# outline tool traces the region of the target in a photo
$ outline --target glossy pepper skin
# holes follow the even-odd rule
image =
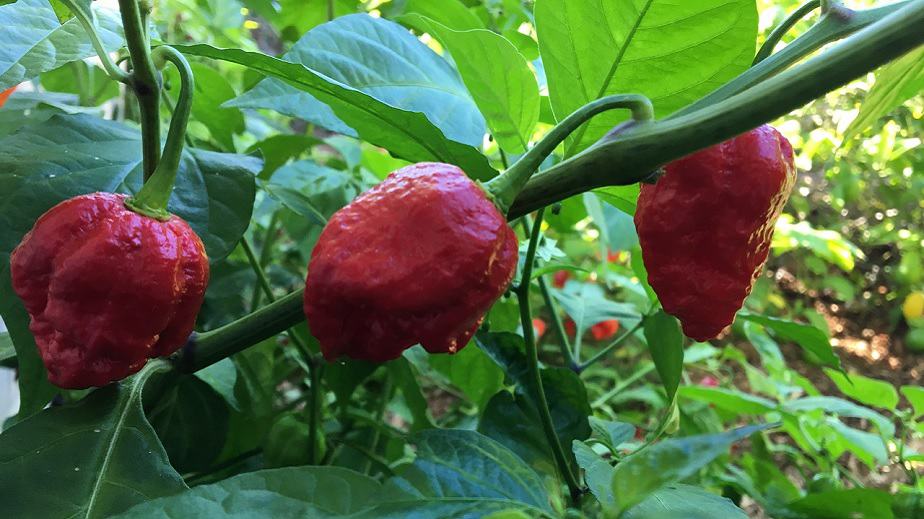
[[[793,151],[788,141],[770,125],[764,125],[746,133],[668,164],[662,177],[654,185],[644,184],[638,199],[635,222],[650,283],[667,312],[679,318],[685,335],[700,341],[714,338],[731,323],[749,293],[767,258],[774,227],[795,181]]]
[[[52,383],[60,387],[74,389],[101,386],[135,373],[151,358],[169,355],[185,344],[193,328],[209,277],[208,261],[202,242],[185,221],[175,216],[164,222],[133,212],[124,206],[125,194],[95,193],[75,197],[60,203],[42,215],[11,255],[12,288],[24,302],[31,319],[30,327]]]
[[[356,359],[381,362],[399,357],[404,350],[419,342],[430,353],[453,353],[464,347],[482,321],[485,313],[504,292],[517,268],[518,246],[515,233],[482,189],[455,166],[438,163],[419,163],[399,169],[332,216],[311,253],[303,305],[311,331],[318,340],[325,358],[331,361],[343,355]]]

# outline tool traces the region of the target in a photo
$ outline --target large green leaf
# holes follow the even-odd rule
[[[457,31],[428,18],[413,14],[401,18],[415,18],[414,26],[423,28],[438,39],[450,53],[465,84],[486,121],[490,132],[501,147],[509,153],[523,153],[527,148],[539,115],[539,90],[536,78],[526,61],[516,48],[502,36],[484,29]]]
[[[285,206],[318,225],[324,225],[332,214],[348,203],[358,193],[353,180],[347,172],[323,166],[310,159],[305,159],[280,167],[264,185],[267,192]]]
[[[887,417],[875,411],[840,398],[823,396],[806,397],[786,402],[782,405],[782,409],[796,415],[808,411],[819,411],[843,417],[861,418],[869,421],[877,427],[883,436],[890,437],[895,434],[895,426]]]
[[[145,383],[154,372],[167,368],[167,363],[158,360],[150,362],[141,372],[125,382],[99,389],[78,403],[61,407],[53,407],[15,425],[0,436],[0,486],[7,497],[0,501],[0,513],[5,517],[81,518],[108,517],[146,500],[179,492],[186,488],[181,477],[170,465],[165,451],[144,415],[141,396]]]
[[[55,392],[47,381],[44,369],[28,328],[28,316],[12,290],[9,273],[9,255],[40,215],[58,203],[70,197],[95,191],[130,192],[139,188],[141,180],[140,132],[130,126],[85,115],[59,116],[24,128],[14,134],[0,140],[0,287],[0,314],[6,323],[17,350],[22,399],[20,415],[25,417],[41,409]],[[255,192],[254,175],[260,171],[261,161],[251,157],[194,150],[184,153],[177,179],[177,187],[170,200],[169,209],[186,219],[203,240],[211,260],[217,260],[227,255],[236,244],[249,223]]]
[[[893,515],[891,507],[891,496],[885,491],[869,488],[852,488],[854,489],[835,490],[808,495],[801,499],[787,505],[792,510],[803,513],[807,517],[822,519],[853,519],[857,518],[874,519],[891,519]]]
[[[453,355],[434,355],[429,357],[429,363],[431,367],[443,374],[473,402],[482,409],[492,396],[502,387],[504,375],[501,369],[478,347],[470,345]]]
[[[691,476],[719,455],[726,453],[730,445],[768,426],[749,426],[718,434],[693,436],[665,440],[644,449],[624,459],[616,468],[612,482],[614,494],[617,500],[616,512],[624,512],[642,501],[659,489],[671,483],[680,481]]]
[[[380,484],[368,476],[339,467],[313,467],[307,466],[264,470],[238,475],[213,484],[199,486],[173,496],[156,499],[140,504],[121,514],[118,518],[175,519],[191,517],[219,517],[231,519],[247,519],[261,517],[341,517],[361,511],[372,503],[380,490]]]
[[[897,409],[899,398],[896,388],[887,382],[856,374],[850,374],[849,377],[838,371],[825,368],[825,372],[843,394],[864,404],[891,410]]]
[[[663,488],[655,492],[643,501],[625,512],[624,519],[672,519],[676,518],[691,519],[747,519],[747,514],[729,499],[709,492],[696,486],[681,484],[675,484]]]
[[[526,508],[536,516],[552,515],[552,510],[541,479],[536,473],[512,452],[498,443],[474,431],[456,430],[429,430],[417,434],[411,440],[417,447],[417,456],[414,462],[400,470],[397,477],[390,480],[386,488],[394,503],[374,511],[393,513],[398,509],[413,510],[425,517],[468,517],[462,514],[446,515],[443,507],[464,504],[471,514],[475,510],[484,512],[502,510],[506,508]],[[369,513],[370,517],[380,516]]]
[[[76,18],[61,24],[48,0],[19,0],[14,3],[0,6],[0,25],[5,28],[0,34],[0,91],[71,62],[80,60],[95,54],[87,34]],[[117,15],[101,9],[96,9],[98,21],[98,31],[105,47],[113,51],[123,44]]]
[[[222,451],[229,426],[229,409],[227,403],[210,385],[193,375],[182,375],[172,381],[148,415],[151,423],[164,445],[171,463],[178,471],[187,472],[207,470]]]
[[[418,25],[414,22],[420,21],[424,16],[454,30],[461,31],[485,28],[484,22],[459,0],[406,0],[401,2],[391,2],[384,7],[389,17],[398,17],[400,21],[423,32],[427,30],[426,26]],[[399,16],[411,14],[419,16]]]
[[[723,388],[716,388],[701,386],[684,386],[679,388],[678,393],[680,397],[712,404],[719,408],[729,412],[742,415],[767,413],[776,409],[776,404],[768,399],[736,390]]]
[[[653,101],[658,116],[663,117],[710,92],[748,67],[754,55],[757,24],[756,6],[754,0],[701,0],[694,2],[679,2],[668,0],[538,0],[535,9],[540,51],[548,80],[550,97],[555,116],[559,120],[588,102],[607,95],[630,92],[644,94]],[[595,141],[627,116],[623,111],[598,116],[582,130],[575,133],[566,144],[566,155],[571,155]]]
[[[230,104],[237,107],[268,108],[290,116],[299,117],[346,135],[358,136],[409,161],[441,161],[456,164],[475,178],[487,178],[495,174],[478,150],[485,133],[484,120],[455,70],[444,60],[397,24],[365,15],[349,15],[317,27],[305,35],[281,61],[262,54],[229,49],[218,49],[205,45],[178,46],[183,52],[242,64],[270,77]]]
[[[235,149],[233,135],[242,132],[245,126],[243,115],[239,109],[232,107],[223,107],[222,103],[234,98],[236,94],[233,88],[225,77],[218,71],[208,66],[192,62],[191,67],[194,74],[194,82],[195,86],[193,98],[192,115],[193,120],[204,125],[208,130],[214,140],[221,144],[221,149],[231,151]],[[172,87],[169,92],[175,101],[179,95],[179,75],[174,67],[169,67],[165,75]]]

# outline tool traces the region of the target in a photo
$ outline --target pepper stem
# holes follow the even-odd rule
[[[177,67],[181,81],[179,98],[172,117],[161,159],[153,174],[144,184],[137,194],[125,202],[126,206],[136,212],[162,220],[170,219],[170,215],[167,209],[167,204],[173,188],[182,154],[187,125],[191,109],[194,84],[193,74],[188,63],[181,53],[169,46],[161,46],[152,51],[152,57],[157,67],[162,67],[168,60]]]
[[[502,213],[506,214],[511,205],[532,175],[559,144],[578,128],[594,116],[605,111],[618,108],[629,108],[632,113],[632,119],[636,122],[651,121],[654,117],[653,106],[647,97],[637,94],[622,94],[604,97],[588,103],[576,110],[554,127],[547,135],[528,151],[512,166],[499,176],[483,185]]]

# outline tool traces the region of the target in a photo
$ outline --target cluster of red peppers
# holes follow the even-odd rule
[[[517,269],[518,243],[494,192],[472,181],[460,168],[442,163],[418,163],[398,170],[331,216],[311,254],[304,296],[304,314],[326,360],[344,357],[379,362],[394,359],[416,343],[433,353],[454,353],[463,348],[481,324],[488,309],[507,289]],[[182,346],[192,331],[208,282],[208,261],[201,240],[181,218],[165,213],[166,196],[158,195],[154,210],[122,195],[99,193],[68,199],[44,213],[11,256],[12,287],[23,300],[31,318],[30,326],[52,382],[67,389],[100,386],[135,373],[150,358],[169,355]],[[714,337],[732,321],[766,259],[773,227],[794,182],[792,148],[775,129],[764,126],[669,164],[656,184],[642,186],[635,218],[649,280],[666,311],[680,318],[686,335],[702,341]],[[609,339],[620,329],[616,320],[595,324],[590,330],[597,340]],[[173,176],[161,181],[160,191],[172,189]],[[555,286],[563,286],[569,274],[556,275]]]

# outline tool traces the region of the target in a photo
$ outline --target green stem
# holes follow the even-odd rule
[[[64,5],[69,9],[84,29],[87,34],[94,49],[107,75],[114,80],[122,82],[128,82],[129,75],[115,64],[103,44],[96,28],[95,14],[89,6],[89,1],[86,9],[80,6],[73,0],[61,0]]]
[[[783,115],[898,57],[924,43],[924,0],[917,0],[864,29],[822,54],[787,70],[723,101],[687,114],[629,128],[612,140],[605,140],[533,177],[511,207],[510,218],[525,214],[582,192],[609,185],[627,185],[643,180],[655,169],[661,165],[708,146],[721,142]]]
[[[503,213],[505,213],[529,179],[547,157],[554,152],[555,148],[574,131],[594,116],[609,109],[626,108],[632,110],[632,118],[637,122],[652,120],[654,112],[650,101],[644,96],[636,94],[624,94],[604,97],[591,102],[576,110],[549,131],[547,135],[528,151],[512,166],[502,174],[486,183],[485,187]]]
[[[182,358],[178,359],[181,371],[194,372],[209,366],[246,348],[280,333],[304,320],[302,305],[303,290],[299,290],[280,298],[276,301],[226,325],[193,338],[190,346],[186,348]]]
[[[144,180],[149,179],[154,173],[160,160],[161,148],[160,121],[160,78],[152,58],[144,22],[145,18],[142,14],[138,0],[119,0],[120,9],[126,43],[131,59],[132,70],[127,79],[127,83],[132,89],[139,103],[142,138]]]
[[[619,337],[598,352],[585,362],[579,365],[575,371],[580,373],[600,360],[608,355],[611,351],[619,346],[627,339],[632,336],[635,332],[641,328],[644,322],[644,318],[635,325]]]
[[[820,0],[810,0],[801,6],[792,13],[779,25],[772,31],[756,55],[753,61],[752,66],[759,63],[771,55],[776,46],[787,32],[801,20],[820,6]]]
[[[318,462],[318,437],[322,400],[322,393],[321,382],[323,374],[324,364],[322,363],[311,364],[311,371],[310,375],[311,383],[311,397],[309,407],[309,442],[308,465],[316,465]]]
[[[667,118],[678,117],[728,98],[777,74],[828,43],[844,38],[880,20],[903,7],[910,4],[910,0],[867,10],[854,12],[841,8],[828,11],[822,10],[822,14],[818,22],[779,52],[771,55],[710,94],[674,113]]]
[[[271,255],[272,245],[275,240],[276,230],[276,225],[278,221],[278,212],[274,212],[268,225],[261,249],[259,260],[257,264],[262,270],[268,263]],[[250,309],[255,309],[259,306],[262,293],[260,290],[255,290],[252,296]]]
[[[558,306],[553,299],[543,275],[538,275],[537,281],[546,306],[552,315],[553,324],[560,341],[560,349],[567,366],[572,369],[576,368],[576,363],[570,349],[571,347],[558,310]],[[522,223],[525,233],[529,234],[534,227],[533,219],[527,215],[522,219]]]
[[[194,85],[194,78],[188,63],[181,53],[168,46],[162,46],[155,49],[153,56],[158,62],[169,61],[177,67],[181,83],[179,97],[172,116],[167,138],[161,159],[154,173],[144,184],[137,195],[126,201],[126,205],[136,211],[152,217],[165,220],[171,218],[166,206],[173,189],[185,142],[187,124],[191,110]]]
[[[580,486],[570,467],[555,429],[544,390],[539,366],[538,349],[534,336],[532,327],[529,302],[529,290],[531,276],[540,234],[540,230],[544,209],[540,209],[537,213],[536,219],[533,223],[521,280],[516,289],[518,300],[525,345],[527,353],[528,375],[533,388],[543,430],[559,469],[570,491],[572,502],[576,506],[579,502],[581,491]]]

